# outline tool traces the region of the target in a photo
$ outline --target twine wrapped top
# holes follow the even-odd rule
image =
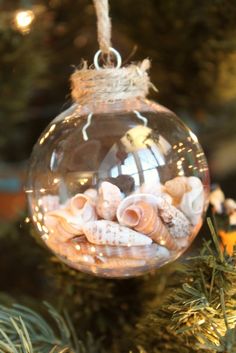
[[[121,62],[121,58],[118,52],[114,49],[110,47],[111,43],[111,22],[109,17],[108,0],[93,0],[97,16],[97,20],[98,40],[100,49],[96,54],[94,58],[95,69],[88,68],[86,61],[81,70],[76,70],[71,76],[71,92],[73,100],[82,105],[105,101],[109,101],[109,102],[139,97],[145,97],[148,93],[150,87],[155,88],[150,81],[147,71],[150,67],[150,62],[147,58],[138,64],[132,64],[126,67],[120,68]],[[100,67],[98,60],[100,53],[105,67]],[[116,58],[117,64],[114,68],[114,61]]]
[[[147,71],[150,66],[150,61],[146,59],[139,64],[132,64],[126,67],[118,68],[105,68],[100,70],[88,69],[86,63],[81,70],[76,70],[71,76],[72,99],[77,102],[84,105],[93,102],[124,100],[137,97],[145,97],[148,93],[150,87],[154,87],[151,83]]]

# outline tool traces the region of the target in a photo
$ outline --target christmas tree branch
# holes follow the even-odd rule
[[[14,304],[10,307],[0,305],[0,353],[33,353],[37,352],[44,353],[79,353],[96,352],[98,345],[93,339],[91,335],[87,334],[86,342],[84,343],[77,338],[71,322],[67,323],[68,317],[67,315],[65,320],[52,306],[45,302],[45,304],[47,311],[50,315],[49,322],[51,318],[55,324],[54,326],[49,324],[43,317],[34,311],[24,306],[18,304]]]
[[[163,305],[151,312],[139,322],[137,343],[145,349],[156,352],[163,350],[163,337],[167,332],[169,341],[177,340],[178,342],[183,344],[187,352],[201,351],[202,349],[212,352],[228,352],[235,353],[236,347],[234,343],[236,338],[235,325],[236,327],[236,280],[235,253],[231,257],[221,249],[220,243],[210,219],[208,219],[208,223],[213,240],[212,244],[205,242],[198,256],[190,257],[182,269],[177,271],[176,275],[179,282],[178,288],[169,292]],[[165,352],[173,352],[173,345],[168,347],[167,342],[165,346]],[[152,333],[148,336],[144,334],[147,330],[147,324]],[[154,348],[156,344],[158,347]]]

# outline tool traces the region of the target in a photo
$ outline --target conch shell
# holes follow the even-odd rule
[[[182,198],[185,193],[191,190],[191,188],[188,182],[188,178],[183,176],[179,176],[166,182],[164,188],[165,186],[165,191],[173,198],[175,206],[176,204],[177,206],[180,202]]]
[[[178,248],[178,244],[176,242],[172,237],[169,232],[167,227],[165,226],[160,217],[157,213],[157,207],[151,204],[146,201],[141,200],[137,201],[126,208],[121,212],[119,216],[122,221],[122,224],[133,228],[139,232],[147,235],[157,243],[166,246],[168,249],[173,250]]]
[[[98,192],[98,197],[96,206],[97,214],[102,218],[106,220],[113,220],[115,217],[117,208],[122,199],[122,195],[119,188],[111,183],[110,182],[104,181],[101,185]]]
[[[183,212],[182,212],[174,206],[169,203],[164,199],[159,197],[158,212],[162,220],[167,227],[169,232],[173,238],[178,238],[189,237],[191,234],[192,228],[191,230],[191,225],[188,219]]]
[[[193,176],[188,178],[188,184],[191,189],[183,195],[182,199],[179,206],[180,210],[187,216],[191,223],[191,224],[195,226],[199,222],[204,206],[204,191],[202,183],[200,179],[196,177]]]
[[[98,244],[118,245],[125,246],[133,246],[148,245],[152,243],[152,240],[144,235],[130,229],[126,227],[120,225],[115,222],[104,220],[99,220],[97,221],[89,222],[84,225],[83,230],[86,237],[91,243]]]

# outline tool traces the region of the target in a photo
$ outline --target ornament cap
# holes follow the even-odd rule
[[[150,67],[150,59],[145,59],[140,63],[136,64],[132,64],[126,67],[117,68],[105,68],[101,69],[97,62],[97,58],[100,54],[99,50],[95,56],[95,67],[99,69],[88,69],[86,61],[81,70],[76,70],[71,76],[71,92],[73,100],[82,105],[89,104],[90,102],[113,101],[135,98],[146,98],[150,88],[155,88],[150,81],[147,71]],[[121,56],[117,56],[117,67],[120,65]]]

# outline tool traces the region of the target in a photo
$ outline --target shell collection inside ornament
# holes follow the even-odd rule
[[[86,107],[75,105],[55,119],[43,133],[35,147],[32,155],[27,192],[33,221],[42,239],[53,252],[73,268],[104,277],[126,277],[139,275],[161,266],[177,258],[188,248],[201,226],[208,201],[209,184],[208,169],[204,154],[194,134],[168,109],[147,100],[135,99],[108,104],[104,102]]]

